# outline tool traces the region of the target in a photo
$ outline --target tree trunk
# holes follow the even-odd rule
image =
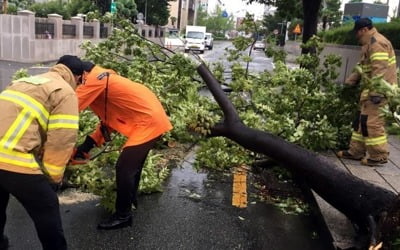
[[[304,21],[303,36],[302,42],[305,44],[311,37],[317,33],[318,18],[318,14],[321,3],[321,0],[302,0],[303,4]],[[302,50],[302,54],[308,54],[306,53],[313,52],[308,49],[303,48]]]
[[[365,181],[344,171],[324,157],[286,141],[281,138],[270,133],[250,128],[244,125],[241,121],[235,108],[222,90],[219,83],[203,63],[197,69],[200,75],[206,83],[217,102],[223,111],[225,118],[223,122],[213,127],[211,131],[211,136],[224,136],[236,142],[245,148],[257,153],[261,153],[269,157],[295,172],[301,177],[305,179],[306,183],[325,200],[348,217],[353,222],[363,228],[368,228],[368,217],[372,216],[377,222],[384,211],[388,211],[395,202],[397,197],[396,194],[388,190]]]

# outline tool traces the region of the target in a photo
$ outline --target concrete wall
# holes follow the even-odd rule
[[[101,42],[100,33],[100,24],[98,21],[88,22],[84,22],[81,17],[72,17],[71,20],[63,20],[61,15],[55,14],[51,14],[46,18],[35,18],[34,13],[29,11],[22,11],[15,15],[0,15],[0,60],[17,62],[30,63],[46,62],[56,60],[61,56],[67,54],[82,56],[84,51],[79,48],[84,41],[89,40],[94,43]],[[158,27],[158,31],[156,34],[156,27],[142,24],[136,24],[139,33],[147,39],[164,46],[164,37],[168,32],[168,28],[164,27]],[[43,36],[35,34],[35,21],[50,23],[54,24],[54,30],[51,39],[47,39]],[[67,35],[63,34],[63,24],[71,25],[75,25],[75,35]],[[84,26],[93,26],[93,37],[84,39]],[[108,29],[108,34],[111,34],[112,26],[105,24]]]
[[[62,17],[56,14],[49,15],[48,20],[49,23],[54,23],[55,30],[52,39],[35,39],[35,20],[34,13],[29,11],[22,11],[15,15],[0,15],[0,60],[30,63],[43,62],[55,60],[65,54],[82,55],[82,50],[78,47],[84,42],[83,35],[83,25],[88,26],[93,26],[95,31],[93,36],[90,40],[94,42],[100,41],[99,32],[98,32],[100,25],[98,21],[88,23],[84,23],[81,17],[74,17],[70,20],[62,20]],[[62,30],[62,24],[76,24],[76,37],[72,39],[63,39]]]
[[[340,45],[330,44],[326,44],[320,58],[322,58],[328,54],[340,55],[342,59],[342,65],[339,71],[340,74],[337,80],[339,82],[343,82],[346,78],[352,71],[354,67],[360,59],[361,53],[361,46]],[[301,54],[301,50],[299,42],[287,41],[284,49],[288,52],[290,58],[293,60],[294,56],[297,56]],[[400,50],[395,50],[397,66],[400,67]]]

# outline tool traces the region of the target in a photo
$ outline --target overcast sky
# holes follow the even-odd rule
[[[250,14],[255,14],[256,17],[262,17],[264,10],[264,5],[258,4],[246,5],[246,1],[238,0],[220,0],[220,1],[223,5],[222,9],[224,9],[230,14],[232,14],[237,17],[244,17],[247,10]],[[213,12],[218,2],[218,0],[209,0],[208,5],[208,12]]]

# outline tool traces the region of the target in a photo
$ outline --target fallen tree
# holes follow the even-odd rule
[[[389,246],[394,237],[398,236],[398,232],[400,225],[399,216],[400,198],[393,192],[363,180],[344,171],[326,158],[267,132],[247,127],[240,119],[235,108],[221,88],[219,83],[206,66],[202,64],[196,69],[207,85],[224,114],[224,120],[211,128],[211,137],[222,136],[231,139],[245,148],[257,153],[261,153],[278,162],[301,176],[310,187],[329,203],[349,218],[353,223],[359,227],[361,232],[367,232],[370,236],[368,244],[375,247],[383,240],[385,248]]]

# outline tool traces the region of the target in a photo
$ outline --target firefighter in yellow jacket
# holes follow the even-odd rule
[[[386,163],[389,155],[387,143],[387,137],[384,126],[385,124],[384,118],[380,117],[380,108],[386,105],[387,101],[384,95],[376,92],[372,89],[363,88],[361,94],[359,104],[359,111],[353,125],[354,130],[351,138],[349,150],[337,152],[339,157],[357,160],[361,160],[362,165],[374,166]],[[355,22],[354,29],[357,38],[362,46],[362,52],[359,64],[363,73],[370,79],[374,77],[381,76],[390,84],[397,85],[396,64],[396,57],[391,43],[373,27],[371,20],[367,18],[361,18]],[[345,83],[352,86],[360,84],[362,75],[358,72],[354,72],[346,79]]]
[[[2,110],[0,114],[0,230],[0,249],[8,249],[8,239],[4,234],[6,219],[6,210],[10,195],[14,196],[24,207],[33,221],[43,249],[68,249],[64,235],[59,209],[59,204],[55,189],[61,183],[65,167],[70,157],[77,139],[78,123],[78,101],[74,91],[83,72],[82,65],[74,65],[71,69],[62,64],[57,64],[46,73],[34,76],[22,78],[11,83],[5,90],[0,93],[0,106]]]

